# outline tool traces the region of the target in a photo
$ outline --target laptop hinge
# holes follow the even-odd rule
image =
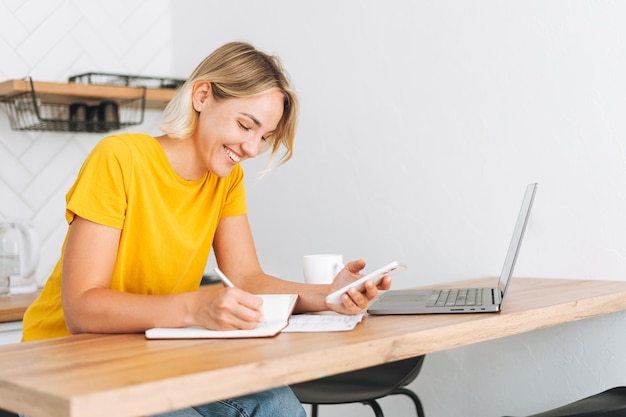
[[[492,292],[493,304],[496,305],[502,304],[501,303],[502,295],[500,289],[498,288],[492,288]]]

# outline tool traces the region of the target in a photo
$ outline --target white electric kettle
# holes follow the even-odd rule
[[[22,221],[14,220],[0,220],[0,260],[5,263],[12,259],[15,265],[10,276],[10,286],[11,294],[19,294],[35,292],[37,289],[36,270],[39,260],[40,253],[38,236],[34,227]]]

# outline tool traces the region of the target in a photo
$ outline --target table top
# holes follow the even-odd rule
[[[366,316],[354,331],[334,333],[283,333],[271,338],[212,340],[148,340],[141,334],[119,335],[81,335],[0,347],[0,407],[38,417],[62,417],[137,416],[157,413],[312,379],[533,330],[585,318],[626,310],[626,282],[614,281],[514,278],[502,313],[455,314],[400,316]],[[468,286],[490,285],[495,281],[491,278],[462,282]]]

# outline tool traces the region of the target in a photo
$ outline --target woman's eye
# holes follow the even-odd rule
[[[249,131],[250,129],[249,127],[244,124],[240,122],[238,122],[239,126],[245,131]]]

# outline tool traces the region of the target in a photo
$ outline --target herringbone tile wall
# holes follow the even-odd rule
[[[0,0],[0,81],[30,76],[37,80],[63,82],[70,76],[87,72],[107,72],[151,76],[182,77],[172,73],[171,0],[109,0],[105,1],[57,0]],[[27,220],[37,229],[41,242],[41,258],[37,274],[40,284],[45,280],[57,261],[67,227],[64,217],[65,193],[72,183],[83,160],[102,134],[85,133],[20,132],[11,130],[7,116],[0,112],[0,218]],[[126,129],[158,134],[157,123],[161,111],[148,110],[142,125],[130,127]]]

